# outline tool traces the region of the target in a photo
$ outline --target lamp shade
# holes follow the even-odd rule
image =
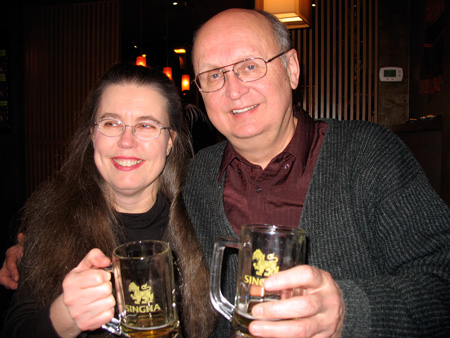
[[[311,26],[312,10],[312,0],[255,0],[255,9],[263,10],[272,14],[273,14],[290,29],[299,28],[306,28]]]
[[[181,90],[184,91],[189,91],[190,89],[190,75],[186,74],[184,74],[183,76],[182,74],[181,85]]]
[[[136,60],[136,65],[138,66],[142,66],[147,67],[146,59],[146,55],[145,54],[141,54],[143,55],[137,57]]]
[[[172,68],[170,67],[163,67],[163,73],[171,80],[173,80],[172,73]]]

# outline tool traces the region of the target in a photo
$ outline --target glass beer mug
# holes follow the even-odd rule
[[[212,259],[210,286],[210,298],[215,309],[222,315],[231,322],[237,337],[252,337],[248,331],[248,327],[251,321],[255,320],[251,313],[253,306],[262,302],[275,301],[301,295],[302,289],[298,289],[270,292],[264,291],[263,280],[281,271],[286,270],[298,265],[305,263],[306,238],[304,230],[284,226],[251,224],[242,226],[240,239],[221,237],[215,244]],[[231,304],[223,295],[220,288],[221,273],[224,251],[225,247],[238,248],[239,252],[235,305]]]
[[[111,322],[101,327],[114,334],[132,338],[167,337],[178,337],[179,331],[179,322],[176,309],[175,290],[172,253],[168,244],[161,241],[147,240],[127,243],[118,247],[113,251],[112,264],[112,272],[114,272],[117,305],[119,314],[118,319],[114,318]]]

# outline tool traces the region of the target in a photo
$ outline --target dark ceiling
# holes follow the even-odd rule
[[[179,58],[172,49],[183,47],[188,50],[187,65],[190,72],[189,65],[190,52],[193,34],[201,24],[214,15],[228,8],[254,8],[255,0],[179,0],[177,5],[173,5],[174,0],[119,0],[121,8],[121,30],[122,62],[131,62],[139,55],[143,53],[147,55],[147,65],[160,69],[168,64],[173,67],[179,63]],[[9,2],[13,6],[40,6],[102,1],[103,0],[17,0]]]
[[[254,0],[195,0],[179,1],[178,5],[173,5],[174,0],[122,0],[122,39],[123,61],[130,61],[142,52],[147,55],[147,61],[151,66],[159,68],[179,62],[177,57],[172,49],[183,47],[187,49],[189,59],[193,34],[198,27],[209,18],[223,10],[230,8],[254,8]]]

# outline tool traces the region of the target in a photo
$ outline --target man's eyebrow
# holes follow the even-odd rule
[[[203,73],[216,70],[220,70],[227,67],[232,66],[238,63],[256,58],[260,58],[262,59],[264,58],[260,57],[249,56],[242,59],[229,64],[216,67],[217,66],[210,66],[215,68],[208,68],[205,70],[198,73]]]
[[[218,67],[210,65],[207,66],[209,67],[204,67],[204,70],[203,70],[198,73],[202,73],[214,70],[217,70],[222,68],[224,67]]]

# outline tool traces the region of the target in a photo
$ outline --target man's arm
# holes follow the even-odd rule
[[[24,234],[20,233],[17,240],[19,242],[14,246],[10,247],[6,252],[5,260],[1,269],[0,270],[0,284],[9,289],[16,290],[18,285],[19,278],[19,274],[17,266],[21,259],[23,254],[23,248],[22,244],[24,239]]]
[[[449,313],[450,277],[449,271],[450,213],[448,208],[431,187],[421,169],[402,143],[390,133],[362,128],[353,137],[351,131],[343,128],[341,132],[327,135],[335,147],[326,144],[329,151],[317,165],[321,173],[309,187],[309,207],[304,209],[302,217],[307,232],[312,239],[309,253],[313,265],[330,272],[341,290],[345,304],[345,318],[342,337],[368,336],[381,337],[406,336],[411,337],[446,337],[450,331]],[[311,333],[319,333],[320,326],[328,322],[316,320],[314,324],[311,320],[327,307],[331,310],[334,305],[321,296],[327,288],[318,288],[313,292],[299,297],[286,305],[285,311],[293,313],[290,321],[264,322],[265,327],[252,332],[252,327],[261,323],[252,323],[251,332],[261,336],[272,337],[307,336]],[[309,287],[304,284],[303,270],[293,268],[286,280],[298,280],[297,287]],[[275,306],[282,307],[280,303],[264,304],[263,315],[257,318],[277,318]],[[314,302],[306,302],[308,297],[313,294],[323,299],[318,308],[314,310]],[[328,133],[335,126],[330,123]],[[292,287],[296,284],[289,282],[286,286]],[[336,172],[343,173],[337,179]],[[313,337],[329,336],[317,334]],[[371,137],[365,137],[370,131]]]

